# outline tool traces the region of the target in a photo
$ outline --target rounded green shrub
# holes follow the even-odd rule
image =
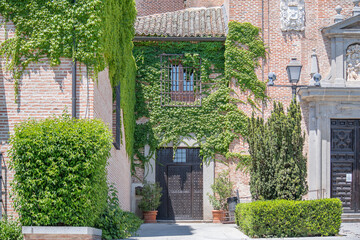
[[[10,154],[11,160],[10,167],[15,173],[12,184],[14,205],[19,214],[22,225],[27,226],[93,226],[106,205],[107,193],[108,189],[106,179],[106,167],[112,144],[112,138],[109,129],[102,121],[85,119],[75,120],[64,114],[60,117],[41,120],[31,120],[25,121],[16,126],[10,141],[11,147]]]
[[[122,239],[127,238],[135,234],[140,227],[142,222],[134,213],[130,212],[123,211],[120,207],[120,205],[116,189],[111,185],[109,189],[109,193],[107,202],[107,206],[104,211],[101,215],[95,226],[98,228],[102,229],[102,239],[108,240],[117,239]]]

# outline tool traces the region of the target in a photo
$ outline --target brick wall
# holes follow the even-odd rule
[[[236,20],[242,22],[249,22],[263,29],[262,36],[268,48],[268,57],[265,63],[261,62],[261,66],[257,71],[258,78],[263,81],[267,81],[267,76],[269,72],[275,72],[277,76],[276,84],[283,85],[289,84],[286,72],[286,66],[289,62],[291,57],[296,57],[302,63],[303,67],[299,85],[307,85],[310,81],[311,59],[312,49],[315,48],[318,57],[320,73],[324,79],[330,72],[330,42],[327,38],[322,36],[321,29],[334,23],[334,16],[336,15],[335,6],[340,5],[343,9],[342,14],[347,17],[351,16],[353,5],[351,0],[319,0],[315,1],[309,0],[305,0],[305,32],[290,33],[281,31],[280,6],[280,0],[244,0],[240,1],[236,0],[227,0],[229,9],[229,20]],[[259,113],[260,116],[269,117],[272,109],[273,101],[281,101],[287,109],[292,98],[291,88],[287,88],[267,87],[267,93],[271,100],[267,105],[263,107],[263,113]],[[241,197],[246,198],[250,193],[248,185],[249,178],[244,176],[244,174],[233,170],[236,163],[230,163],[228,167],[220,163],[216,163],[216,175],[224,169],[231,169],[230,179],[237,179],[234,190],[239,189]],[[308,106],[301,105],[303,120],[302,126],[307,135],[308,129]],[[231,149],[236,152],[246,151],[247,147],[241,140],[240,142],[232,144]],[[250,115],[252,111],[249,107],[244,106],[238,106]],[[304,148],[306,155],[308,147],[308,141],[306,140]],[[241,95],[245,98],[246,93]]]
[[[72,63],[71,59],[61,59],[62,63],[56,67],[51,67],[46,59],[41,63],[29,65],[20,81],[20,94],[19,103],[15,103],[14,94],[14,86],[12,77],[10,73],[4,69],[5,63],[4,59],[0,57],[0,150],[3,154],[2,167],[2,171],[4,178],[2,184],[5,197],[2,207],[2,212],[10,215],[16,215],[12,206],[12,202],[9,197],[10,187],[10,183],[13,178],[13,173],[9,170],[8,165],[9,159],[7,153],[9,146],[8,142],[9,136],[13,131],[15,124],[30,118],[40,119],[55,115],[60,115],[66,110],[71,115],[72,99],[72,73],[71,69]],[[78,65],[77,78],[77,117],[82,118],[101,118],[111,126],[112,124],[112,91],[108,79],[104,72],[97,84],[88,78],[85,65]],[[124,152],[125,147],[121,146],[123,150],[119,151],[112,149],[112,155],[109,166],[109,181],[118,185],[122,206],[126,210],[130,209],[130,179],[130,174],[128,158]],[[14,35],[14,25],[8,22],[5,27],[3,23],[0,28],[0,43]],[[0,23],[2,19],[0,15]]]
[[[160,13],[171,12],[184,9],[185,7],[184,0],[136,0],[136,7],[138,12],[138,16],[143,16],[155,14]]]

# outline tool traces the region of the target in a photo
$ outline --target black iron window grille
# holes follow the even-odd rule
[[[161,54],[161,106],[172,106],[177,107],[181,106],[196,107],[201,106],[201,94],[202,90],[201,81],[201,58],[197,55],[169,54]]]

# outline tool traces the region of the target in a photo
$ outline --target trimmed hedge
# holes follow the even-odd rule
[[[11,160],[11,168],[15,173],[12,184],[14,205],[20,216],[22,226],[94,226],[100,215],[106,207],[108,190],[106,165],[112,145],[112,137],[108,127],[102,121],[85,119],[75,120],[65,114],[61,117],[38,120],[27,120],[16,126],[10,142],[12,146],[10,152]]]
[[[340,229],[342,209],[342,202],[338,199],[322,199],[318,200],[299,201],[287,200],[256,201],[251,203],[241,203],[236,206],[236,222],[240,229],[247,235],[251,237],[289,237],[312,236],[332,236],[338,234]]]

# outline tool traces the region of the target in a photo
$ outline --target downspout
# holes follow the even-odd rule
[[[77,62],[75,57],[73,57],[72,72],[72,118],[77,118],[77,110],[76,105],[77,101],[76,94],[76,90],[77,86],[76,81],[77,81],[76,76],[77,75],[76,68]],[[75,54],[76,46],[75,30],[75,26],[74,28],[73,43],[73,54]],[[77,0],[73,0],[74,5],[75,4]]]

